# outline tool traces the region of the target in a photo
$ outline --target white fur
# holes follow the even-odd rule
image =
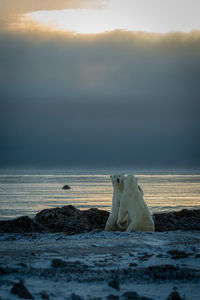
[[[111,231],[120,230],[120,229],[117,224],[118,215],[120,203],[120,201],[124,186],[124,174],[120,174],[118,175],[112,175],[111,177],[110,175],[113,186],[113,191],[112,206],[112,210],[107,221],[105,229],[107,231]]]
[[[123,192],[121,196],[120,205],[117,223],[119,227],[124,228],[124,224],[127,218],[127,214],[128,212],[129,223],[128,227],[126,231],[155,231],[154,223],[149,210],[143,198],[143,193],[140,187],[138,187],[137,181],[136,177],[132,175],[128,175],[124,181],[124,188]]]

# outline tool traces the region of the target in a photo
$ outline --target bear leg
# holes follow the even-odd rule
[[[105,227],[105,231],[113,231],[117,230],[117,227],[116,220],[117,219],[113,218],[114,217],[110,215],[108,219]]]
[[[124,228],[127,224],[127,210],[122,210],[120,206],[120,208],[118,216],[117,223],[120,228],[124,229]]]
[[[128,232],[135,231],[137,230],[135,222],[131,222],[133,223],[130,223],[126,231]]]

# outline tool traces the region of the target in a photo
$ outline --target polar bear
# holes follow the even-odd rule
[[[124,181],[124,188],[123,192],[121,196],[119,211],[117,223],[120,228],[123,228],[127,218],[127,212],[128,214],[129,224],[126,231],[154,231],[155,229],[154,222],[152,218],[149,210],[145,202],[143,197],[143,193],[142,188],[138,186],[136,177],[132,175],[128,175]]]
[[[123,173],[122,174],[116,175],[111,175],[110,177],[112,182],[113,188],[112,208],[112,210],[107,221],[105,228],[106,231],[111,231],[120,230],[120,229],[117,225],[118,214],[119,210],[121,196],[124,188],[124,181],[125,177]]]

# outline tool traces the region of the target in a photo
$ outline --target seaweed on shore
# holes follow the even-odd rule
[[[55,233],[62,232],[68,235],[78,234],[88,232],[96,229],[99,230],[104,230],[106,222],[109,216],[109,212],[95,208],[93,208],[86,210],[80,210],[71,205],[70,205],[58,208],[45,209],[38,213],[33,219],[27,216],[23,216],[12,220],[0,221],[0,233]],[[153,216],[156,231],[161,232],[178,230],[182,230],[186,231],[191,230],[195,230],[200,231],[200,209],[191,210],[184,209],[180,211],[161,213],[155,213]]]

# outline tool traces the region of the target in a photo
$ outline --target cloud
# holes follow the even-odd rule
[[[199,154],[200,147],[199,138],[199,100],[200,88],[199,84],[200,72],[200,32],[185,33],[155,34],[118,31],[96,35],[77,35],[38,31],[30,32],[18,32],[1,32],[0,40],[0,163],[5,165],[20,164],[88,164],[129,163],[133,165],[137,164],[152,165],[156,164],[177,165],[200,165]]]
[[[43,1],[37,0],[32,1],[28,0],[0,0],[0,29],[3,30],[19,27],[20,28],[24,14],[37,11],[44,10],[57,10],[68,9],[91,8],[100,9],[105,6],[105,1],[103,0],[59,0],[56,1],[52,0],[47,0]]]
[[[41,1],[39,0],[30,1],[24,0],[2,0],[0,4],[0,9],[1,13],[13,13],[22,14],[34,11],[43,10],[54,10],[67,9],[71,9],[92,7],[99,8],[103,6],[105,1],[97,0],[98,1],[86,0],[56,0],[58,1],[50,0]]]
[[[5,96],[10,99],[17,97],[22,99],[29,97],[41,99],[63,99],[67,97],[69,102],[82,98],[89,103],[85,106],[90,106],[90,102],[100,106],[109,99],[107,112],[113,108],[112,102],[116,103],[113,111],[126,115],[121,103],[121,98],[125,102],[137,104],[137,109],[143,110],[149,106],[148,115],[154,114],[156,106],[166,115],[167,111],[171,116],[182,111],[187,100],[193,93],[197,95],[198,86],[197,82],[200,68],[200,32],[194,32],[189,34],[177,33],[162,35],[155,35],[144,33],[123,32],[119,31],[97,35],[87,36],[38,32],[30,33],[2,33],[0,38],[1,66],[3,73],[1,91],[5,90]],[[188,107],[184,113],[189,115]],[[195,101],[195,95],[189,101]]]

